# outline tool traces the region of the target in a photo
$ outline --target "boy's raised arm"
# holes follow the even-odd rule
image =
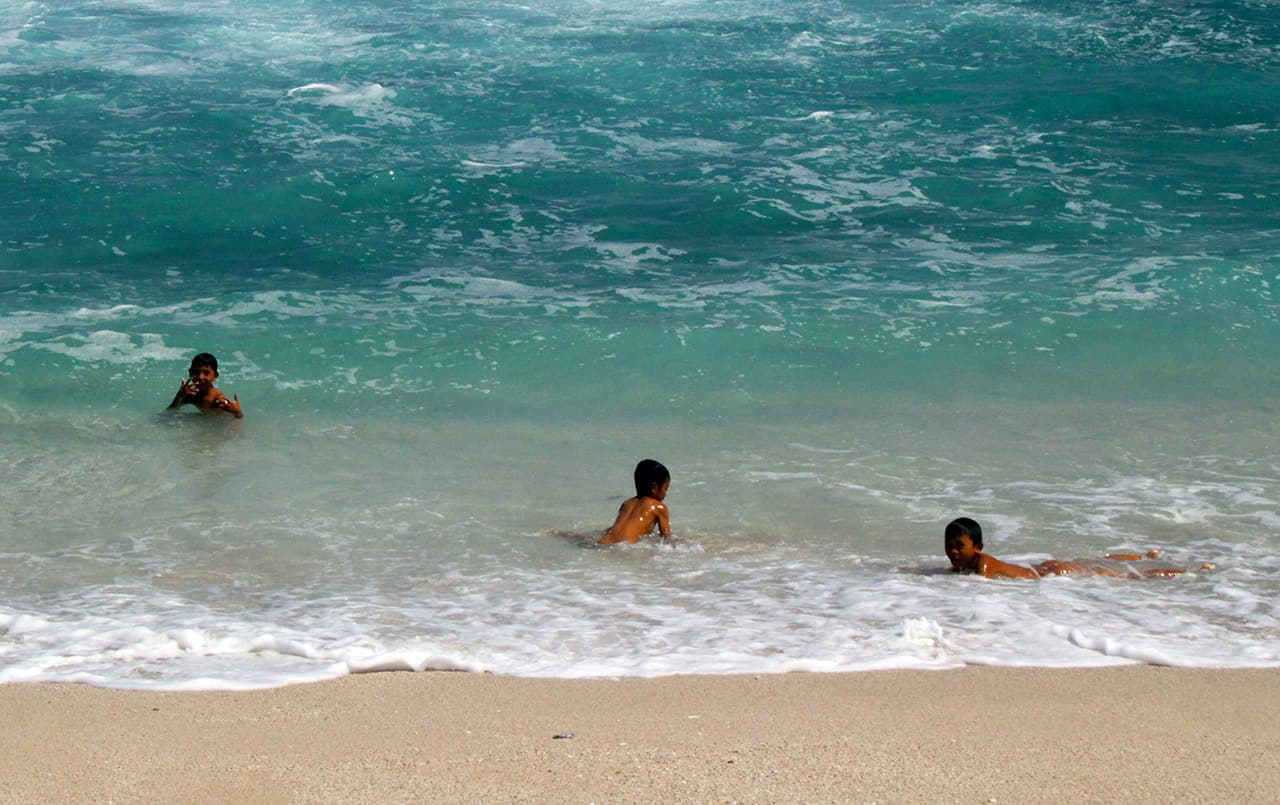
[[[184,402],[189,392],[189,386],[190,380],[184,379],[181,384],[171,403],[167,406],[167,410],[179,408]]]
[[[215,407],[228,412],[238,419],[243,417],[242,410],[238,400],[238,395],[234,395],[233,398],[227,398],[223,393],[212,403]]]

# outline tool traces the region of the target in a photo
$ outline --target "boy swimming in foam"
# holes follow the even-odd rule
[[[944,550],[950,560],[953,572],[974,573],[987,578],[1039,578],[1050,575],[1096,575],[1120,577],[1167,577],[1183,574],[1184,570],[1172,568],[1148,568],[1122,571],[1099,560],[1066,561],[1051,559],[1030,567],[1005,562],[982,552],[983,543],[981,526],[973,518],[961,517],[948,524],[944,533]],[[1106,554],[1106,559],[1132,561],[1158,557],[1161,552],[1153,550],[1145,554],[1127,553]],[[1210,570],[1215,567],[1207,562],[1201,569]]]
[[[168,409],[176,409],[186,404],[194,405],[203,413],[226,412],[238,419],[244,417],[237,395],[230,399],[213,385],[218,376],[218,361],[211,353],[199,353],[192,359],[188,372],[188,378],[182,382]]]
[[[607,545],[621,542],[636,543],[656,527],[664,541],[670,540],[669,511],[664,501],[670,484],[670,475],[666,467],[659,462],[651,459],[644,459],[638,463],[634,471],[635,496],[624,501],[621,505],[614,523],[599,537],[598,544]]]

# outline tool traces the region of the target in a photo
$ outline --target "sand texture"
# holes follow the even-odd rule
[[[977,668],[940,672],[887,672],[601,680],[536,680],[463,673],[381,673],[258,692],[130,692],[74,685],[18,684],[0,685],[0,800],[7,802],[410,802],[882,802],[1167,801],[1280,802],[1280,670],[1205,671],[1137,666],[1080,670]]]

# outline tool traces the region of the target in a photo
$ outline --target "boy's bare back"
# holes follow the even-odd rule
[[[603,532],[598,544],[605,545],[623,542],[636,543],[657,526],[663,539],[670,538],[669,515],[668,508],[661,498],[645,496],[636,496],[628,499],[621,504],[615,522]]]

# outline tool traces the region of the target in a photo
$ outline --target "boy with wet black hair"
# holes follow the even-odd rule
[[[183,381],[168,409],[176,409],[186,404],[194,405],[204,413],[227,412],[239,420],[243,415],[237,395],[230,399],[213,385],[218,376],[218,361],[211,353],[199,353],[192,359],[188,372],[188,378]]]
[[[634,473],[636,495],[621,504],[614,524],[605,530],[598,541],[601,546],[622,542],[634,543],[657,527],[664,542],[670,539],[669,512],[664,502],[670,483],[670,474],[666,467],[656,460],[644,459],[637,464]]]
[[[1036,579],[1049,575],[1083,575],[1167,577],[1182,574],[1184,570],[1172,568],[1151,568],[1139,570],[1121,570],[1096,560],[1068,561],[1049,559],[1030,568],[1005,562],[982,552],[983,542],[981,525],[971,518],[961,517],[948,524],[944,532],[944,550],[950,560],[953,572],[974,573],[987,578],[1001,578]],[[1127,553],[1106,554],[1106,559],[1131,561],[1158,557],[1161,551],[1153,550],[1145,554]],[[1215,569],[1211,563],[1205,563],[1201,570]]]

